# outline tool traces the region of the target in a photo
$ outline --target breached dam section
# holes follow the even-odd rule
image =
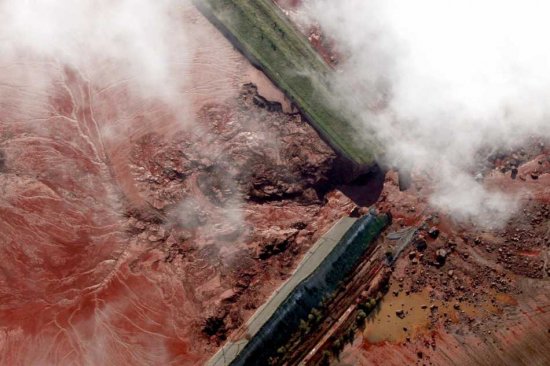
[[[329,83],[330,73],[334,72],[311,45],[306,38],[288,19],[272,0],[205,0],[195,2],[197,6],[214,25],[257,67],[263,71],[296,105],[325,141],[342,155],[357,165],[362,167],[374,165],[376,155],[380,152],[378,144],[360,131],[353,122],[354,118],[339,106]]]

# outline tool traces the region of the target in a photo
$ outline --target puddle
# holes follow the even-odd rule
[[[468,316],[473,317],[479,315],[479,311],[472,305],[467,303],[460,303],[460,307],[458,310],[453,308],[454,302],[430,301],[429,293],[429,289],[425,288],[422,292],[406,295],[403,291],[397,296],[393,296],[393,291],[398,288],[393,286],[372,314],[367,321],[363,334],[364,339],[371,344],[386,342],[396,343],[405,341],[407,337],[413,339],[423,334],[427,331],[430,324],[431,305],[437,306],[437,311],[441,320],[447,318],[454,322],[459,322],[461,312]],[[395,312],[403,311],[404,317],[400,318]]]
[[[404,341],[408,337],[413,337],[421,331],[427,328],[429,322],[430,308],[429,295],[427,290],[417,293],[406,295],[402,292],[397,297],[392,294],[393,289],[391,289],[368,320],[363,333],[364,338],[370,343],[377,343],[385,341],[396,342]],[[403,310],[405,315],[402,320],[396,315],[396,311]],[[426,308],[422,309],[423,304]]]

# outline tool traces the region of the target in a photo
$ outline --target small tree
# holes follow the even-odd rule
[[[339,338],[333,342],[332,347],[333,352],[335,355],[339,354],[343,347],[343,343],[341,339]]]
[[[325,349],[322,353],[322,356],[320,361],[320,365],[323,366],[330,366],[330,359],[331,355],[330,351],[326,350]]]
[[[308,334],[310,332],[310,328],[309,323],[302,319],[300,321],[299,328],[300,332],[302,332],[304,334]]]
[[[367,315],[363,310],[359,310],[356,317],[356,322],[358,326],[362,326],[365,324],[365,320],[367,316]]]

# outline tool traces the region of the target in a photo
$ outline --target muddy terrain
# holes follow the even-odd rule
[[[181,79],[181,97],[186,103],[183,111],[135,92],[130,80],[112,80],[116,72],[105,65],[79,70],[53,60],[21,55],[21,62],[1,64],[0,173],[1,186],[0,223],[0,246],[3,258],[0,285],[1,365],[75,364],[162,365],[203,364],[217,348],[286,278],[303,253],[331,224],[353,208],[353,203],[333,187],[334,167],[339,162],[333,153],[262,73],[253,68],[191,5],[183,13],[198,39]],[[42,79],[43,74],[49,77],[41,84],[29,81]]]
[[[549,313],[550,271],[548,266],[550,223],[550,154],[541,141],[513,151],[504,152],[496,158],[492,157],[486,162],[484,184],[521,194],[521,207],[503,227],[492,228],[456,223],[443,213],[432,210],[426,204],[423,191],[429,188],[429,180],[419,174],[413,181],[411,188],[404,192],[399,191],[397,174],[388,172],[381,199],[377,205],[393,213],[394,222],[389,231],[397,232],[405,226],[417,229],[415,237],[395,265],[386,294],[377,308],[368,317],[364,326],[357,328],[354,340],[342,349],[332,362],[342,365],[395,365],[400,364],[455,365],[543,365],[549,362],[550,317]],[[390,242],[386,244],[390,250],[396,246]]]
[[[289,275],[309,246],[344,214],[360,215],[373,202],[382,211],[392,213],[393,222],[383,240],[388,253],[395,249],[390,233],[404,229],[417,231],[395,264],[386,294],[361,327],[354,327],[352,341],[329,352],[331,363],[346,365],[460,364],[547,364],[550,351],[549,281],[550,155],[548,142],[536,141],[523,148],[490,157],[479,173],[485,185],[521,193],[521,208],[503,228],[489,229],[454,222],[443,213],[432,210],[427,203],[430,178],[413,171],[410,187],[401,191],[397,171],[362,176],[355,184],[339,185],[347,179],[340,160],[263,74],[252,67],[200,13],[190,5],[183,10],[186,21],[197,36],[183,73],[173,77],[181,82],[182,111],[135,93],[130,80],[116,80],[108,64],[81,71],[53,60],[21,55],[21,62],[0,65],[0,249],[3,257],[0,274],[0,365],[86,364],[141,365],[201,365],[235,332]],[[312,43],[332,66],[337,65],[338,55],[316,27],[305,31]],[[36,83],[44,73],[50,76],[45,83]]]
[[[413,229],[415,234],[392,267],[388,285],[378,305],[365,319],[354,310],[351,324],[335,323],[323,342],[318,344],[317,357],[306,357],[314,363],[346,365],[496,365],[544,365],[550,363],[550,280],[550,159],[549,142],[533,138],[522,146],[496,152],[480,158],[476,170],[471,172],[485,187],[515,194],[519,199],[519,208],[504,225],[498,225],[457,222],[443,212],[432,209],[428,204],[431,187],[430,176],[420,172],[413,173],[412,177],[390,170],[384,178],[371,176],[356,186],[350,185],[341,188],[359,204],[370,204],[374,198],[377,209],[392,214],[393,223],[379,243],[389,253],[395,253],[400,244],[396,239]],[[317,26],[301,29],[328,63],[336,67],[343,56],[336,52],[334,43]],[[299,2],[278,1],[291,18],[300,19]],[[367,281],[369,277],[358,274],[350,283]],[[366,299],[361,295],[345,304],[360,304]],[[341,314],[345,309],[333,309],[333,314]],[[376,181],[380,178],[384,180],[382,190]]]

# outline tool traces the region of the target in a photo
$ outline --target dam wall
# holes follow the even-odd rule
[[[267,365],[269,358],[276,355],[278,349],[286,343],[291,335],[299,329],[301,320],[306,320],[313,309],[321,307],[325,299],[329,298],[346,279],[359,262],[373,247],[373,242],[389,221],[388,216],[371,213],[357,220],[347,217],[342,219],[310,249],[294,274],[247,323],[247,335],[237,342],[229,342],[210,360],[209,365],[215,366],[228,365]]]

